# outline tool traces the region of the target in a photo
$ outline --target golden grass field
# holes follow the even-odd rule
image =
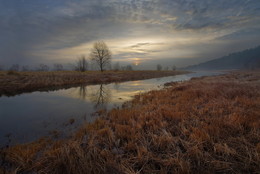
[[[134,80],[139,80],[159,77],[170,76],[187,73],[188,72],[182,71],[107,71],[103,72],[97,71],[88,71],[84,72],[70,71],[43,72],[24,72],[4,71],[0,71],[0,96],[3,95],[11,96],[17,94],[25,92],[30,92],[38,90],[45,90],[58,89],[67,87],[76,86],[80,84],[86,84],[84,85],[95,84],[106,83],[127,81]]]
[[[1,171],[17,173],[52,173],[56,174],[106,173],[124,173],[128,174],[139,173],[260,173],[260,72],[236,72],[231,74],[211,77],[194,78],[190,81],[179,83],[172,83],[162,90],[154,91],[139,95],[133,100],[124,104],[122,109],[114,109],[108,112],[104,112],[94,123],[83,125],[71,138],[54,141],[45,138],[38,141],[26,144],[12,146],[1,151]]]

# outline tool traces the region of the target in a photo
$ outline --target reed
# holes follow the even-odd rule
[[[12,147],[2,150],[1,154],[5,154],[4,169],[9,171],[47,173],[148,173],[256,173],[260,171],[260,82],[260,72],[238,72],[214,77],[196,78],[186,82],[175,83],[159,91],[152,91],[137,96],[120,109],[114,109],[105,113],[93,123],[84,125],[69,139],[49,142],[43,141]]]

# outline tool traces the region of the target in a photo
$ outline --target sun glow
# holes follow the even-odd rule
[[[133,64],[136,66],[140,65],[141,61],[141,59],[139,58],[133,58]]]

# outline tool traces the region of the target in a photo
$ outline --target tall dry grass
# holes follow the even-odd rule
[[[159,91],[152,91],[142,95],[136,96],[134,100],[125,104],[122,109],[114,109],[104,114],[93,123],[84,126],[74,134],[72,138],[53,142],[43,141],[22,145],[18,145],[1,151],[5,155],[2,161],[5,170],[18,172],[55,173],[131,173],[259,173],[260,167],[260,72],[251,72],[249,73],[236,73],[215,77],[196,78],[190,81],[181,83],[175,83],[171,86]]]
[[[52,90],[64,88],[68,87],[77,86],[80,84],[86,85],[91,84],[95,84],[106,83],[127,81],[134,80],[139,80],[159,77],[170,76],[187,73],[183,71],[106,71],[102,73],[98,71],[88,71],[84,72],[68,71],[46,72],[16,72],[14,71],[10,72],[6,72],[2,71],[0,74],[0,96],[5,95],[10,96],[25,92],[30,92],[38,90]]]

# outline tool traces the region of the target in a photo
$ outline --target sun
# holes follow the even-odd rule
[[[138,66],[140,63],[141,62],[135,61],[134,64],[136,66]]]
[[[136,66],[140,65],[141,61],[140,58],[133,58],[132,61],[133,59],[133,64]]]

